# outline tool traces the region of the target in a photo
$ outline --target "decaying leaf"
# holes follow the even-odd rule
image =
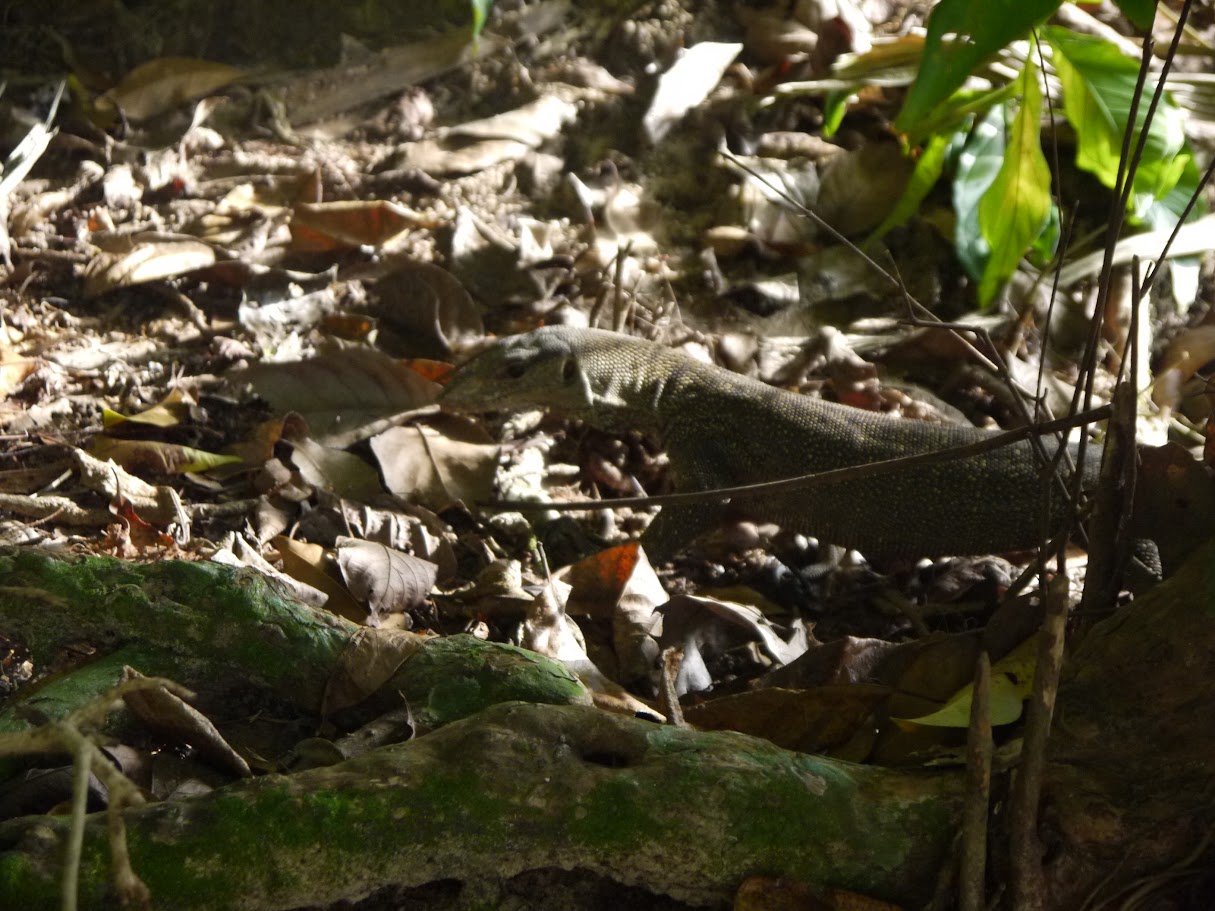
[[[97,103],[100,109],[119,109],[127,119],[134,121],[144,120],[177,107],[183,103],[201,98],[241,78],[244,74],[242,70],[231,66],[199,59],[179,57],[167,57],[151,60],[136,67],[128,73],[118,85],[100,97]]]
[[[100,459],[109,459],[134,472],[144,471],[159,474],[176,474],[190,472],[203,472],[216,467],[241,463],[238,456],[211,453],[185,446],[151,440],[130,440],[99,436],[94,438],[91,448],[92,454]]]
[[[582,631],[568,616],[562,603],[563,593],[556,590],[560,583],[550,582],[532,602],[523,626],[523,646],[543,655],[561,661],[592,693],[596,705],[605,710],[661,719],[661,716],[627,692],[622,686],[603,673],[587,655]]]
[[[403,164],[436,175],[472,173],[501,162],[515,159],[558,135],[565,124],[577,115],[577,106],[554,95],[546,95],[528,105],[481,120],[469,122],[449,129],[441,139],[428,139],[407,145],[402,151]]]
[[[140,243],[127,253],[98,253],[86,268],[84,291],[86,297],[94,297],[115,289],[173,277],[208,267],[217,261],[212,247],[198,241],[174,241]]]
[[[178,696],[163,688],[142,688],[128,691],[123,697],[128,707],[143,723],[175,744],[191,746],[210,762],[240,777],[249,777],[252,773],[247,763],[232,747],[209,719]],[[144,675],[129,667],[124,667],[122,680],[144,679]]]
[[[381,491],[379,477],[375,470],[357,455],[322,445],[309,438],[293,440],[293,460],[303,478],[315,487],[331,490],[340,497],[356,501],[365,501]]]
[[[438,568],[436,564],[376,543],[342,536],[336,543],[336,560],[348,588],[355,598],[367,604],[370,612],[370,624],[378,626],[388,614],[402,614],[419,607],[427,600],[437,577]]]
[[[661,76],[652,102],[642,121],[647,138],[652,144],[661,141],[675,124],[692,108],[704,101],[742,50],[742,44],[704,41],[691,47]]]
[[[408,261],[377,281],[374,289],[380,301],[376,311],[383,328],[409,340],[415,351],[433,346],[439,354],[446,355],[466,348],[486,335],[479,309],[461,282],[447,270],[439,266],[421,261]]]
[[[414,633],[398,630],[365,628],[359,631],[349,640],[327,684],[321,712],[323,717],[359,703],[375,692],[426,642],[427,638]]]
[[[310,360],[279,364],[261,363],[232,374],[234,382],[250,384],[254,392],[269,402],[280,413],[295,412],[304,418],[317,441],[329,446],[343,447],[375,434],[386,419],[424,408],[434,402],[440,388],[400,363],[374,350],[361,348],[350,348],[324,353]]]
[[[682,647],[684,656],[676,682],[678,695],[710,688],[713,680],[705,662],[706,657],[748,642],[756,642],[770,660],[778,664],[787,664],[806,650],[807,640],[805,628],[798,624],[786,640],[781,637],[758,609],[747,605],[710,598],[678,594],[659,609],[663,615],[663,629],[659,644],[663,647]]]
[[[767,688],[721,698],[685,708],[685,718],[697,727],[713,730],[733,730],[770,740],[780,746],[798,751],[839,755],[840,749],[851,745],[858,733],[873,733],[876,727],[871,716],[889,699],[890,691],[887,687],[870,685],[824,686],[807,690]],[[854,752],[846,757],[858,761],[865,757]]]
[[[430,229],[439,228],[439,222],[395,202],[384,200],[352,200],[323,203],[300,203],[294,207],[290,225],[292,236],[292,248],[298,251],[331,251],[363,246],[379,247],[406,230],[420,227]]]
[[[574,614],[585,613],[597,618],[612,618],[613,642],[622,681],[629,683],[651,680],[660,650],[654,637],[659,621],[655,608],[667,600],[666,594],[643,549],[634,541],[588,557],[571,567],[568,577],[572,590],[565,609]]]
[[[457,501],[472,503],[487,500],[492,492],[498,457],[498,445],[473,422],[449,416],[443,416],[428,425],[392,428],[371,440],[371,448],[378,461],[388,489],[397,495],[438,509]]]
[[[331,573],[331,564],[322,546],[278,536],[271,541],[278,553],[286,574],[326,594],[328,598],[324,605],[325,609],[360,624],[366,623],[369,611],[353,597],[345,585],[338,579],[335,571]]]

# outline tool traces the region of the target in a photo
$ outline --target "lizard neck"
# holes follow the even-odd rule
[[[591,400],[589,414],[580,416],[601,428],[615,431],[638,430],[664,440],[681,412],[687,410],[690,398],[695,398],[697,390],[706,388],[704,374],[713,370],[692,359],[656,345],[639,344],[632,346],[616,346],[610,358],[591,357],[583,363]]]

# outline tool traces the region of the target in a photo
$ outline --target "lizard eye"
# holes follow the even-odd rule
[[[568,383],[572,382],[575,378],[577,374],[577,365],[573,358],[568,358],[563,361],[561,374],[563,382]]]
[[[523,361],[507,364],[505,369],[505,373],[508,378],[515,379],[519,379],[523,377],[527,370],[527,366]]]

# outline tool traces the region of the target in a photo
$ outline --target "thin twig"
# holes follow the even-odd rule
[[[958,911],[981,911],[985,907],[987,842],[993,748],[991,709],[991,661],[986,649],[981,649],[976,664],[968,735],[966,800],[963,812],[961,855],[958,886]]]

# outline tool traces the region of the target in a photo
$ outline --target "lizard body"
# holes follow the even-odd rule
[[[977,428],[900,419],[792,393],[699,361],[660,345],[602,330],[550,327],[504,339],[470,361],[453,377],[440,400],[444,407],[469,413],[542,407],[608,431],[638,430],[654,436],[668,453],[677,488],[705,490],[773,480],[961,446],[987,438],[992,433]],[[1035,546],[1041,539],[1042,471],[1028,439],[978,455],[810,489],[750,496],[730,509],[861,551],[871,558],[991,553]],[[665,506],[642,538],[650,552],[662,558],[722,519],[723,508],[710,504]],[[1086,460],[1084,484],[1096,484],[1098,458]],[[1066,497],[1057,492],[1051,530],[1064,513]],[[1048,437],[1042,443],[1051,454],[1057,444]]]

